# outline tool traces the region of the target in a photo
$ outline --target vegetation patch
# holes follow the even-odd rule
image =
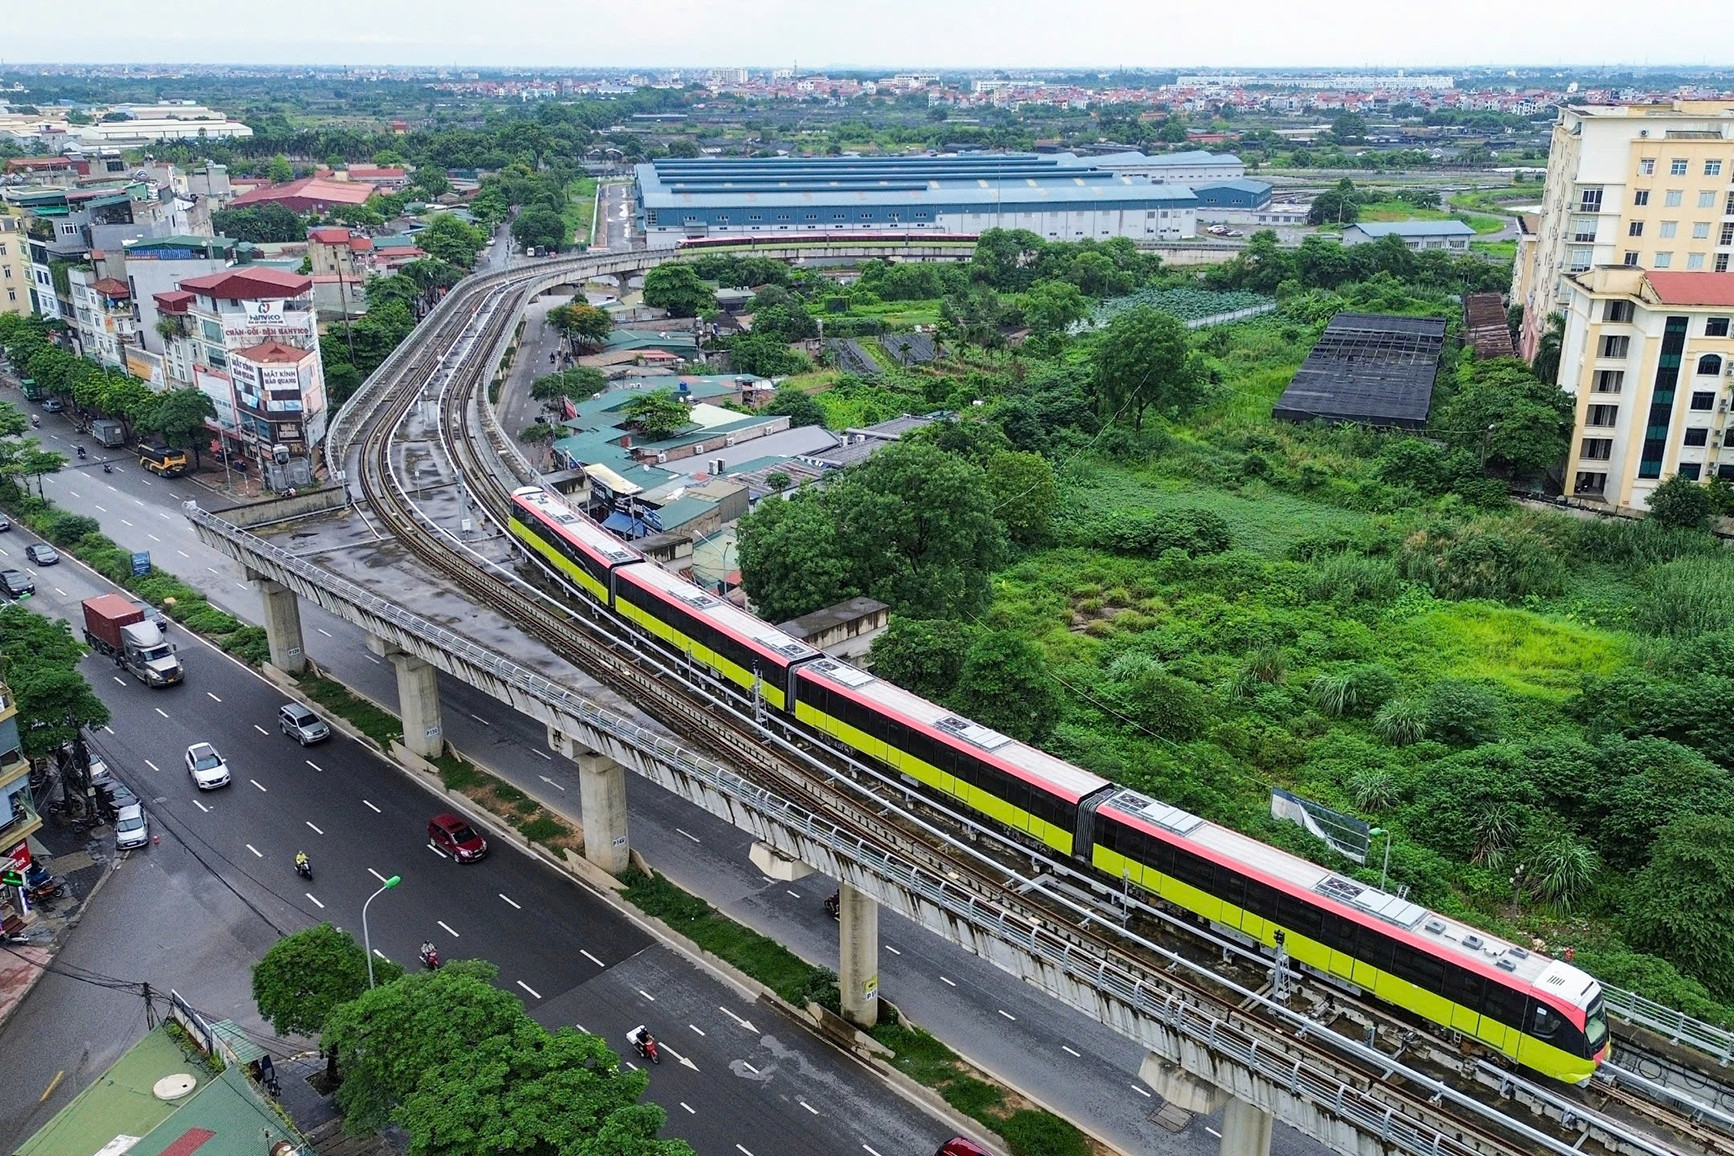
[[[389,749],[391,743],[402,739],[401,723],[398,718],[369,701],[359,697],[334,680],[308,671],[294,676],[299,687],[308,697],[328,711],[343,718],[376,743],[382,750]]]

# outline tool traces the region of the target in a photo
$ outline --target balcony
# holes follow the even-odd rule
[[[30,772],[30,762],[15,748],[0,754],[0,789],[8,786]]]
[[[11,797],[11,813],[4,825],[0,827],[0,853],[13,848],[41,828],[42,821],[30,804],[27,788]]]

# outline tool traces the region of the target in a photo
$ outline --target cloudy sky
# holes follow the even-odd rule
[[[165,7],[126,0],[79,0],[76,26],[45,18],[14,21],[0,45],[5,61],[387,64],[580,67],[597,66],[1003,67],[1138,67],[1515,65],[1528,63],[1734,64],[1734,32],[1727,20],[1729,0],[1460,0],[1447,4],[1409,0],[1346,0],[1320,5],[1294,0],[1241,0],[1226,5],[1169,0],[612,0],[302,0],[281,4],[186,0]]]

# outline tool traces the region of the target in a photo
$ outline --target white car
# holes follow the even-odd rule
[[[186,766],[196,785],[201,790],[213,789],[229,784],[231,780],[229,770],[224,760],[212,744],[201,742],[188,747],[185,754]]]
[[[141,805],[135,804],[121,808],[118,812],[115,821],[116,850],[124,850],[146,846],[149,841],[149,824]]]

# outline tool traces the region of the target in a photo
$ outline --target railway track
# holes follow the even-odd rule
[[[822,766],[823,747],[804,753],[789,743],[770,743],[749,710],[724,710],[687,689],[660,658],[651,658],[597,621],[605,611],[587,604],[576,610],[479,566],[477,554],[420,509],[392,459],[394,440],[420,398],[437,401],[440,450],[494,524],[505,527],[506,491],[536,478],[494,419],[480,393],[491,376],[494,350],[521,310],[523,289],[498,275],[470,289],[467,300],[433,324],[416,351],[391,373],[361,423],[359,484],[371,509],[420,561],[487,604],[497,608],[562,657],[632,697],[645,711],[767,788],[816,810],[863,842],[977,893],[983,907],[1022,921],[1164,993],[1178,1016],[1203,1015],[1268,1046],[1274,1040],[1293,1065],[1296,1082],[1306,1073],[1338,1092],[1382,1107],[1398,1147],[1444,1154],[1600,1151],[1663,1154],[1714,1150],[1691,1119],[1646,1111],[1652,1122],[1686,1142],[1678,1147],[1630,1136],[1630,1128],[1578,1099],[1559,1108],[1556,1117],[1523,1121],[1481,1104],[1473,1079],[1427,1078],[1300,1013],[1287,1013],[1262,999],[1256,985],[1218,975],[1146,941],[1088,927],[1089,913],[1031,884],[1013,865],[935,845],[933,825],[913,820],[901,803],[874,796],[848,766]],[[1387,1036],[1400,1056],[1404,1044]]]

